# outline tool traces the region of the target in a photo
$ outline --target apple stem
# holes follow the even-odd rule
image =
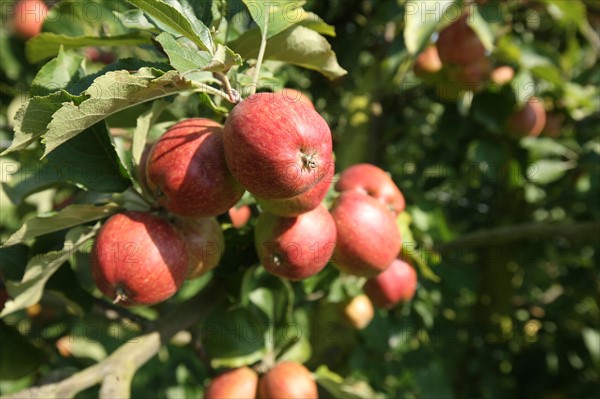
[[[260,73],[260,69],[261,69],[265,51],[267,42],[267,38],[269,15],[269,9],[267,5],[265,12],[264,24],[262,34],[261,43],[258,56],[253,79],[249,95],[252,95],[256,93]]]
[[[241,97],[239,93],[235,90],[233,89],[227,76],[227,75],[221,72],[217,72],[213,74],[221,80],[225,88],[225,92],[226,92],[229,98],[228,98],[231,103],[236,104],[240,102],[241,101]]]
[[[122,302],[126,302],[128,298],[125,292],[122,287],[118,287],[116,288],[115,299],[113,300],[113,304],[118,304]]]

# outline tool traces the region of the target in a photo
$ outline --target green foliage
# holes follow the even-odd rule
[[[0,395],[61,379],[98,362],[152,328],[209,285],[216,282],[225,296],[204,320],[176,336],[136,373],[131,387],[134,397],[201,397],[205,383],[221,369],[248,365],[261,370],[278,360],[294,360],[309,366],[324,398],[465,397],[594,397],[600,376],[598,238],[600,87],[598,54],[600,10],[593,2],[572,0],[466,2],[458,0],[432,2],[379,0],[363,1],[142,0],[77,2],[64,0],[52,5],[43,33],[25,43],[4,23],[0,28],[0,118],[1,168],[0,269],[10,298],[0,316]],[[218,219],[224,229],[226,248],[220,266],[201,279],[188,281],[173,299],[156,306],[123,310],[110,304],[92,283],[89,260],[94,235],[105,218],[122,209],[151,210],[137,174],[143,150],[177,120],[200,116],[223,122],[232,107],[224,80],[244,96],[254,76],[264,30],[268,40],[257,89],[264,92],[290,86],[306,92],[332,129],[337,172],[354,163],[371,162],[388,171],[406,197],[407,211],[397,217],[404,243],[401,255],[415,266],[420,279],[415,299],[389,310],[377,310],[373,321],[362,332],[351,329],[341,315],[344,301],[362,292],[363,279],[342,274],[329,265],[320,274],[296,283],[270,275],[258,263],[252,239],[257,206],[249,194],[239,202],[254,209],[251,221],[238,231],[223,214]],[[468,22],[486,48],[492,67],[510,65],[515,71],[514,79],[502,86],[485,81],[475,92],[449,81],[446,68],[435,79],[417,78],[412,68],[419,53],[453,22],[462,6],[472,11]],[[507,131],[507,119],[533,96],[541,100],[548,117],[540,137],[513,137]],[[92,46],[117,56],[109,66],[93,61],[87,52]],[[82,391],[77,397],[96,397],[98,388]],[[10,7],[2,7],[2,21],[10,20]],[[86,4],[98,12],[98,19],[86,14]]]

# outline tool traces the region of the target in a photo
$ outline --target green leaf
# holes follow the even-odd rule
[[[268,40],[265,55],[266,59],[276,60],[314,70],[319,72],[330,79],[340,78],[348,73],[338,64],[336,56],[327,40],[317,32],[303,26],[293,26]],[[230,43],[230,47],[244,58],[257,58],[261,38],[259,29],[255,28],[245,33],[235,41]]]
[[[87,204],[83,205],[71,205],[56,213],[49,215],[35,217],[26,221],[18,231],[11,235],[9,239],[1,247],[6,247],[25,242],[33,238],[46,234],[77,226],[86,223],[105,218],[115,213],[120,209],[114,204],[110,204],[102,206],[97,206]]]
[[[29,62],[35,63],[54,56],[58,54],[62,45],[66,49],[93,46],[125,46],[129,45],[134,46],[138,45],[151,44],[151,36],[143,31],[134,33],[112,36],[103,37],[89,36],[70,36],[52,33],[42,33],[29,40],[26,44],[26,55]]]
[[[382,396],[377,394],[369,385],[365,383],[357,384],[353,386],[346,384],[341,376],[332,371],[325,365],[320,365],[314,373],[318,384],[326,390],[333,398],[340,399],[375,399],[382,398]]]
[[[437,31],[445,24],[449,23],[451,19],[446,17],[445,13],[452,11],[456,11],[457,7],[452,5],[458,2],[455,0],[442,0],[436,2],[435,7],[429,9],[425,3],[417,1],[408,1],[405,6],[405,18],[404,39],[407,50],[414,55],[422,51],[428,43],[433,33]]]
[[[246,6],[252,18],[259,28],[261,33],[265,31],[265,24],[267,21],[267,38],[270,38],[282,32],[292,26],[306,19],[307,15],[306,11],[302,7],[306,1],[299,0],[287,0],[274,2],[269,0],[242,0]]]
[[[19,379],[36,371],[46,362],[45,356],[43,351],[30,343],[17,329],[12,326],[8,326],[3,322],[0,321],[0,337],[2,337],[2,350],[0,350],[0,376],[3,381]]]
[[[536,93],[537,89],[537,85],[529,71],[525,69],[521,69],[518,74],[514,78],[511,87],[514,91],[516,100],[518,105],[523,105]]]
[[[61,48],[57,57],[45,64],[38,72],[31,84],[31,93],[35,96],[46,96],[61,89],[66,90],[69,85],[72,82],[82,77],[83,71],[81,67],[81,63],[84,58],[79,55],[68,53]]]
[[[564,157],[571,160],[575,160],[579,157],[577,153],[566,146],[553,139],[544,137],[526,137],[521,140],[520,145],[529,151],[530,157],[535,160],[555,156]]]
[[[132,155],[135,165],[139,165],[147,142],[147,138],[151,128],[168,104],[166,101],[158,100],[153,103],[151,109],[138,117],[135,130],[134,131],[132,143]]]
[[[213,58],[208,65],[206,65],[203,69],[207,71],[216,72],[220,72],[227,73],[232,66],[242,64],[242,58],[228,47],[219,44]]]
[[[205,50],[212,54],[214,52],[212,39],[209,29],[191,13],[183,9],[177,2],[169,1],[169,4],[163,1],[157,0],[126,0],[143,11],[150,17],[159,21],[175,31],[185,36],[198,46],[201,50]]]
[[[182,73],[203,68],[210,63],[212,57],[210,53],[206,51],[199,51],[192,45],[188,45],[185,38],[176,39],[171,34],[164,32],[157,36],[155,40],[159,43],[167,55],[170,63],[175,69]]]
[[[77,104],[81,103],[85,98],[85,96],[75,97],[63,90],[59,91],[44,97],[35,97],[27,100],[19,110],[15,116],[14,137],[10,147],[4,151],[1,155],[5,155],[12,152],[24,149],[39,138],[47,129],[47,125],[51,122],[53,114],[62,107],[63,103],[70,102]]]
[[[80,226],[68,231],[63,249],[58,251],[52,251],[48,253],[34,256],[28,263],[23,277],[21,281],[16,283],[11,281],[6,281],[6,287],[10,297],[13,298],[6,303],[4,310],[0,314],[0,318],[35,304],[41,299],[45,284],[52,275],[57,271],[59,267],[69,259],[72,251],[76,250],[94,236],[99,225],[92,228]]]
[[[559,180],[567,171],[576,167],[578,163],[571,161],[550,160],[546,159],[547,160],[540,160],[530,165],[527,171],[527,175],[532,182],[543,185]]]
[[[97,78],[89,88],[84,92],[89,97],[79,104],[72,102],[64,103],[61,109],[54,113],[48,127],[48,131],[44,134],[43,141],[46,147],[44,157],[65,142],[110,115],[138,104],[182,92],[191,90],[195,88],[194,83],[182,78],[176,71],[170,71],[164,74],[152,68],[142,68],[133,74],[128,71],[119,71],[109,72]]]
[[[224,367],[239,367],[251,364],[261,359],[266,354],[264,323],[248,309],[244,307],[236,307],[228,309],[222,306],[215,309],[202,325],[202,333],[203,343],[210,358],[210,363],[213,368]]]
[[[477,7],[473,7],[474,11],[472,13],[470,18],[467,18],[467,22],[469,26],[473,29],[479,38],[486,50],[492,51],[494,47],[494,36],[487,21],[483,17]]]
[[[317,15],[311,12],[306,12],[305,17],[299,24],[310,29],[315,31],[321,34],[329,36],[334,37],[336,36],[335,27],[326,23]]]
[[[600,332],[596,329],[587,327],[582,329],[582,334],[583,340],[594,363],[596,368],[600,367]]]

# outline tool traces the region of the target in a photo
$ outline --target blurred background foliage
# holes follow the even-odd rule
[[[427,264],[440,279],[426,278],[419,267],[419,286],[414,300],[390,311],[379,310],[369,327],[358,333],[341,323],[339,306],[355,289],[356,281],[342,281],[332,268],[301,284],[272,287],[272,295],[294,303],[292,319],[314,333],[292,355],[325,376],[330,370],[344,377],[350,393],[364,397],[414,398],[451,397],[568,399],[596,397],[600,375],[598,231],[580,228],[599,221],[600,127],[599,96],[600,6],[595,0],[482,1],[479,9],[494,40],[492,64],[513,66],[517,75],[509,87],[489,86],[478,92],[441,96],[439,88],[417,78],[412,71],[415,55],[406,49],[408,3],[401,0],[309,0],[305,7],[335,27],[336,36],[328,38],[347,76],[332,82],[317,73],[292,66],[266,63],[273,81],[306,92],[332,129],[338,171],[358,162],[371,162],[388,171],[406,196],[405,251]],[[41,301],[2,324],[0,393],[13,392],[32,384],[55,381],[96,362],[203,287],[207,279],[188,283],[174,300],[149,309],[135,309],[126,318],[94,296],[84,251],[75,253],[68,264],[50,278]],[[29,217],[72,203],[92,202],[105,195],[79,189],[67,181],[38,175],[40,148],[35,146],[1,159],[2,175],[0,234],[3,242]],[[200,346],[199,329],[164,347],[134,378],[133,391],[137,397],[199,397],[213,372],[206,351],[219,351],[219,342]],[[23,41],[10,32],[10,1],[2,1],[2,23],[0,39],[0,148],[10,146],[13,119],[40,65],[26,61]],[[229,248],[218,271],[231,297],[252,297],[253,288],[241,283],[251,273],[268,285],[278,284],[255,269],[251,224],[240,231],[230,228],[226,218],[221,218]],[[533,94],[542,100],[549,118],[541,137],[516,138],[505,133],[504,121],[515,106]],[[66,231],[41,236],[30,246],[21,245],[0,249],[4,277],[19,281],[28,258],[62,247]],[[71,35],[117,33],[125,28],[109,12],[105,20],[59,24],[47,23],[43,30]],[[162,118],[166,121],[189,116],[222,117],[199,97],[173,100]],[[101,48],[119,58],[132,57],[161,61],[152,47]],[[136,117],[150,106],[139,106],[111,117],[111,126],[126,132],[134,128]],[[118,1],[92,1],[104,7],[122,10],[128,7]],[[89,62],[86,74],[100,70],[105,65]],[[78,394],[81,398],[97,396],[97,387]],[[490,237],[486,231],[506,227],[505,233]],[[547,233],[549,225],[564,226],[564,231]],[[523,235],[515,228],[524,225],[532,227]],[[60,7],[78,7],[76,2],[62,2]],[[250,18],[237,18],[239,25],[250,24]],[[255,317],[240,310],[238,318]],[[86,56],[84,49],[72,50]]]

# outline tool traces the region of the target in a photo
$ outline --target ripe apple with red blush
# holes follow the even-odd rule
[[[490,80],[494,83],[498,85],[504,85],[510,83],[514,77],[515,73],[514,69],[509,66],[500,66],[493,69],[490,73]]]
[[[190,261],[188,270],[187,279],[191,279],[198,278],[214,268],[218,265],[224,251],[225,246],[225,242],[222,230],[220,225],[214,217],[206,218],[186,218],[178,217],[173,221],[176,227],[184,239],[187,246]]]
[[[13,23],[13,29],[17,35],[24,39],[29,39],[37,35],[41,32],[43,24],[48,12],[48,8],[44,1],[38,0],[20,0],[15,5]]]
[[[225,122],[223,138],[226,162],[236,180],[252,194],[264,199],[275,199],[288,198],[301,194],[317,184],[328,174],[328,168],[324,167],[332,162],[332,139],[330,130],[324,119],[310,106],[300,101],[294,102],[289,101],[280,93],[259,93],[251,96],[236,105]]]
[[[337,240],[332,262],[339,270],[358,276],[371,277],[383,271],[398,254],[401,247],[401,236],[393,215],[388,208],[375,198],[357,191],[343,191],[333,204],[331,211],[337,230]]]
[[[333,162],[325,167],[329,167],[329,173],[318,183],[313,187],[298,195],[290,198],[282,199],[273,199],[269,200],[256,197],[257,202],[260,204],[264,211],[280,216],[297,216],[310,211],[318,207],[326,196],[332,183],[335,172],[335,166]]]
[[[417,280],[416,272],[412,266],[406,262],[400,259],[394,259],[390,264],[388,268],[375,277],[368,280],[364,285],[363,289],[374,305],[380,308],[390,308],[401,302],[410,300],[414,295],[416,290]]]
[[[273,368],[260,378],[258,386],[258,398],[263,399],[318,399],[318,390],[317,385],[310,371],[300,364],[292,361],[285,361],[275,365]]]
[[[464,13],[461,17],[440,31],[436,45],[440,59],[444,65],[453,64],[464,66],[469,65],[480,60],[486,56],[486,50],[477,34],[469,25],[467,21],[469,17],[469,13]]]
[[[324,205],[320,205],[313,210],[295,217],[281,217],[264,212],[259,215],[255,228],[255,246],[262,264],[268,272],[295,281],[309,277],[321,271],[330,259],[334,249],[336,240],[336,228],[334,220]]]
[[[429,45],[418,55],[415,61],[414,68],[415,75],[421,78],[427,78],[431,77],[441,71],[443,66],[438,53],[436,45]]]
[[[149,305],[161,302],[172,296],[182,284],[188,272],[189,257],[184,239],[171,223],[160,217],[149,213],[134,211],[129,211],[111,216],[98,231],[91,253],[91,263],[92,275],[99,290],[117,303],[123,305]]]
[[[544,108],[540,99],[533,97],[520,108],[516,110],[509,118],[506,125],[507,129],[512,135],[521,137],[528,136],[536,137],[540,135],[544,128],[546,123],[546,113]]]
[[[257,393],[258,375],[255,371],[248,367],[242,367],[224,372],[213,379],[207,388],[204,395],[204,399],[255,399]]]
[[[393,213],[397,214],[403,211],[405,207],[405,200],[403,195],[395,183],[385,171],[374,165],[364,163],[351,166],[341,173],[339,179],[335,185],[335,190],[341,192],[353,190],[373,197],[389,208]]]
[[[223,147],[222,128],[217,122],[203,118],[191,118],[175,124],[154,144],[148,157],[146,169],[148,186],[160,204],[173,213],[181,216],[198,217],[215,216],[224,213],[237,203],[244,193],[244,189],[236,182],[226,166]]]

